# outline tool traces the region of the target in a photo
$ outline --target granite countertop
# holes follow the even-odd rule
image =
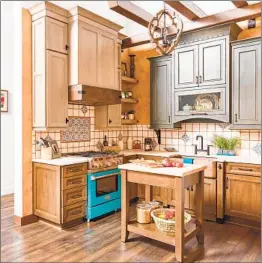
[[[63,166],[75,164],[82,163],[87,163],[89,159],[90,158],[78,156],[69,156],[67,157],[63,157],[50,160],[36,159],[32,159],[32,162],[38,163],[42,163],[52,165],[59,166]]]
[[[146,167],[138,165],[131,163],[127,163],[129,164],[123,164],[118,166],[119,169],[126,170],[141,172],[148,173],[163,175],[173,176],[180,177],[186,176],[197,172],[202,171],[208,167],[204,165],[185,165],[185,166],[181,168],[171,167],[166,167],[154,168]]]

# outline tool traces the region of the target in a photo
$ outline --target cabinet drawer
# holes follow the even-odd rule
[[[63,178],[62,189],[63,190],[69,189],[80,186],[86,185],[86,179],[87,175],[85,174],[81,175],[80,175],[69,177]]]
[[[86,174],[87,170],[87,164],[83,163],[85,164],[81,163],[83,164],[77,164],[63,167],[63,177],[68,177],[77,175],[81,175]]]
[[[82,187],[78,187],[70,189],[65,190],[62,192],[63,198],[63,207],[79,202],[84,201],[87,199],[87,193],[86,186],[80,186]]]
[[[86,214],[86,202],[78,202],[80,203],[73,204],[63,208],[62,211],[62,223],[66,223],[76,219],[84,217]]]
[[[243,175],[259,176],[259,177],[261,176],[260,165],[249,164],[237,163],[229,163],[227,164],[226,165],[226,173],[232,174]]]

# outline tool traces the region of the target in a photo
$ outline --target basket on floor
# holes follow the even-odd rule
[[[171,220],[168,220],[158,217],[159,214],[167,211],[172,212],[176,211],[175,210],[175,209],[162,208],[160,209],[156,209],[151,212],[151,215],[155,222],[156,226],[160,231],[169,232],[175,233],[176,221],[175,219]],[[185,226],[186,227],[188,223],[189,223],[191,219],[191,215],[185,212],[184,216],[184,220]]]

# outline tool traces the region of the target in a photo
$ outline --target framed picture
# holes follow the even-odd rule
[[[52,149],[52,156],[53,160],[54,158],[58,158],[61,157],[61,153],[60,153],[58,145],[56,140],[52,140],[48,142],[49,145]]]
[[[6,90],[1,90],[1,112],[8,112],[8,91]]]
[[[127,64],[123,62],[121,62],[121,75],[123,76],[127,76]]]

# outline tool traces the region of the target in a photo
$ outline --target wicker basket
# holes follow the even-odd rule
[[[159,218],[157,215],[162,212],[168,211],[172,212],[176,210],[174,209],[160,208],[162,209],[156,209],[151,212],[151,215],[157,227],[160,231],[170,232],[175,233],[176,220],[166,220],[162,218]],[[191,215],[185,212],[184,218],[185,222],[185,228],[187,225],[191,220]]]

